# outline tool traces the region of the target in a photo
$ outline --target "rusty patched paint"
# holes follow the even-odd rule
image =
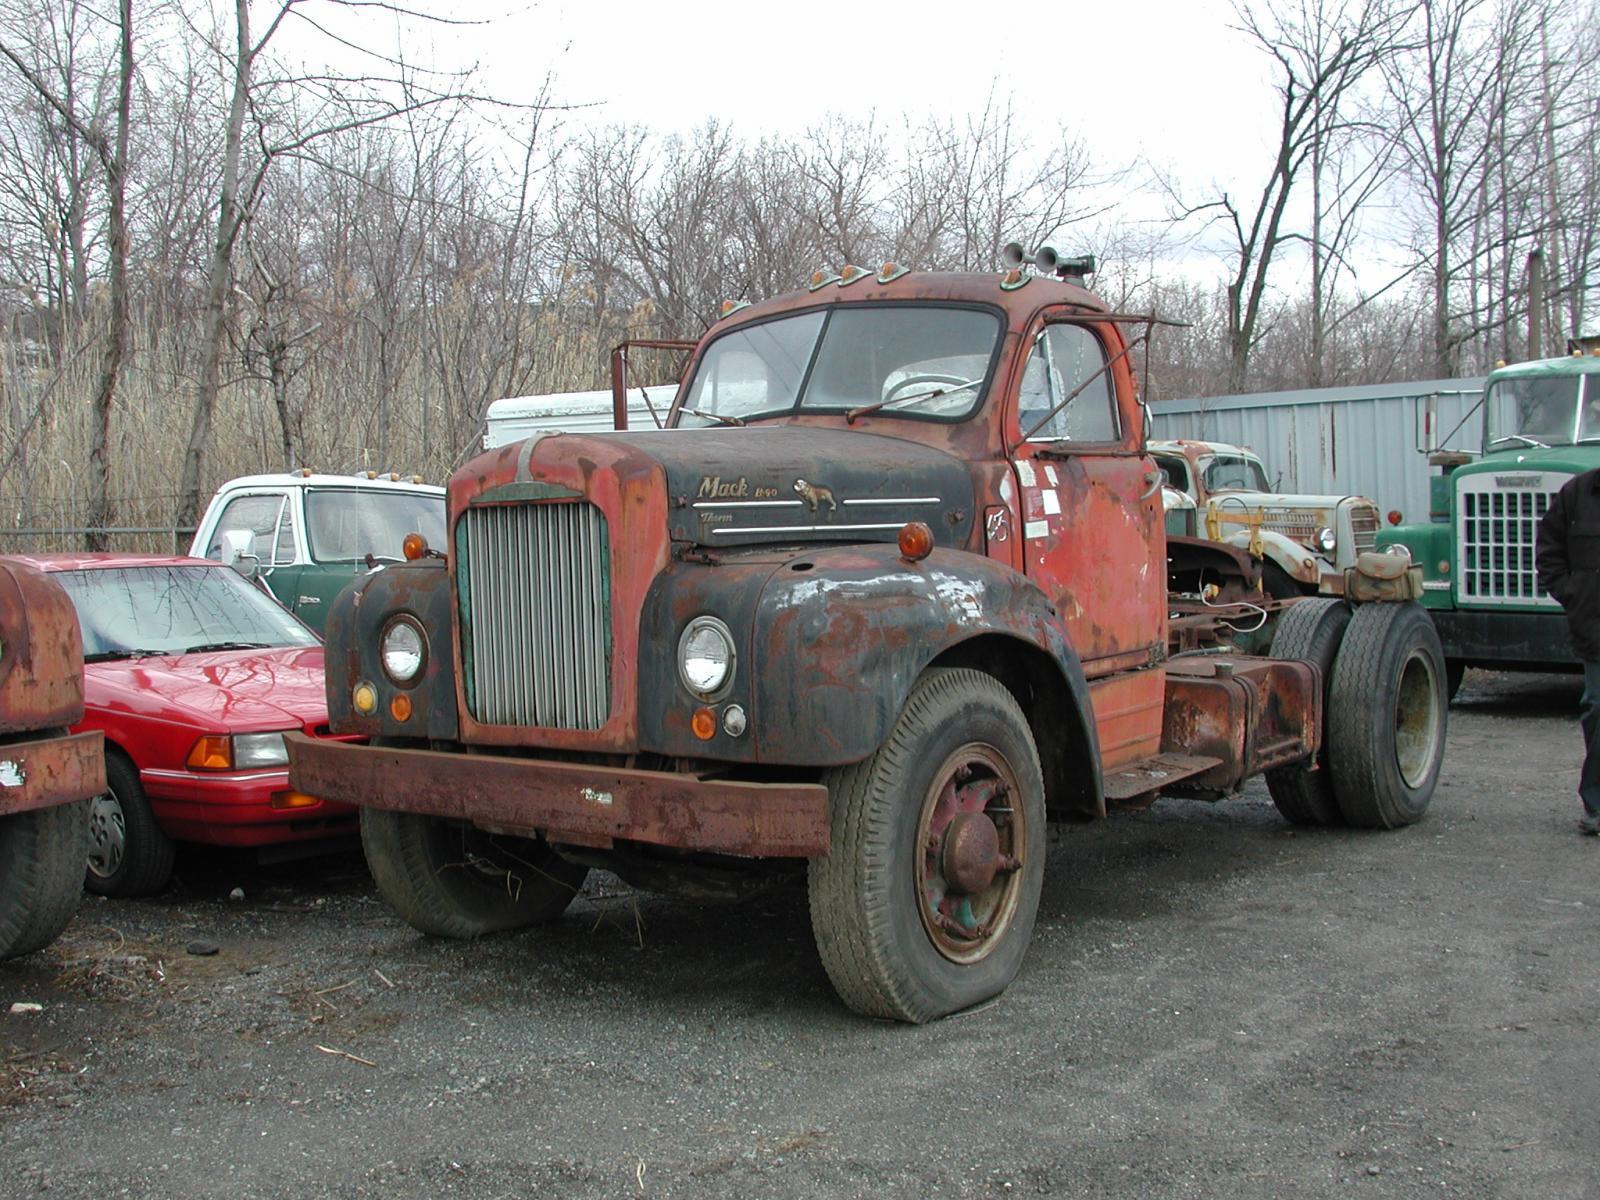
[[[61,587],[44,573],[20,562],[0,560],[0,735],[74,724],[83,718],[81,633],[75,608]]]
[[[63,589],[45,574],[21,562],[0,559],[0,815],[69,803],[105,790],[103,734],[54,735],[83,718],[82,652],[80,628],[75,608]]]
[[[484,754],[472,755],[397,748],[353,746],[290,733],[284,736],[291,748],[290,785],[311,794],[389,809],[466,820],[501,831],[602,848],[619,839],[713,853],[765,857],[808,857],[826,853],[829,843],[827,791],[820,784],[735,782],[662,772]]]
[[[1229,791],[1244,779],[1280,765],[1303,761],[1315,754],[1321,741],[1321,676],[1314,664],[1308,662],[1208,655],[1174,660],[1167,665],[1162,751],[1220,758],[1219,765],[1183,781],[1183,789]]]
[[[105,790],[103,733],[96,730],[78,734],[31,740],[0,741],[0,816],[73,802]]]

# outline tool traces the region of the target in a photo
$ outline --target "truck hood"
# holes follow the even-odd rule
[[[667,529],[671,540],[718,548],[774,542],[841,541],[892,541],[907,521],[922,520],[933,530],[936,545],[966,545],[974,517],[974,484],[966,465],[958,458],[916,442],[870,433],[797,426],[781,426],[567,435],[542,439],[523,459],[530,477],[537,479],[545,456],[570,462],[589,445],[613,459],[619,452],[647,457],[665,477]]]
[[[1552,479],[1548,490],[1553,490],[1565,481],[1565,476],[1576,475],[1595,466],[1597,446],[1593,443],[1582,445],[1562,445],[1545,448],[1529,447],[1501,450],[1455,469],[1451,477],[1458,480],[1477,475],[1488,474],[1520,477],[1537,475],[1542,472],[1549,472],[1562,477]],[[1527,481],[1515,486],[1538,488],[1544,484]]]
[[[1250,509],[1271,508],[1332,510],[1347,499],[1363,500],[1360,496],[1331,494],[1287,494],[1246,491],[1223,491],[1210,493],[1209,502]]]

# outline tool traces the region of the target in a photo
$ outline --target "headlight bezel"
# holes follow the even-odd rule
[[[1314,536],[1315,545],[1323,553],[1329,555],[1335,554],[1338,548],[1338,538],[1337,533],[1332,526],[1323,526],[1318,529]]]
[[[737,646],[730,627],[719,618],[705,613],[692,619],[686,624],[678,642],[676,660],[679,681],[690,694],[704,702],[711,702],[725,695],[730,691],[737,673]],[[720,678],[710,679],[702,673],[692,677],[689,667],[691,641],[706,633],[715,635],[720,641],[725,655]],[[715,661],[710,655],[702,653],[695,656],[702,661]]]
[[[288,766],[288,757],[284,736],[285,730],[231,735],[232,770],[255,770]]]
[[[407,689],[415,687],[424,674],[429,658],[429,644],[427,634],[420,621],[407,612],[395,615],[385,622],[377,640],[377,659],[385,679],[394,686]],[[403,673],[395,669],[391,662],[391,653],[415,654],[415,660],[408,673]],[[416,637],[415,650],[395,650],[391,645],[391,637],[406,634]]]

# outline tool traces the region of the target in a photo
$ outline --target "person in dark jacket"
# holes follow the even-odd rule
[[[1573,650],[1583,665],[1584,688],[1580,706],[1580,722],[1587,745],[1578,790],[1584,811],[1579,830],[1584,834],[1600,835],[1600,468],[1577,475],[1561,488],[1537,527],[1536,562],[1539,583],[1562,605],[1567,618]]]

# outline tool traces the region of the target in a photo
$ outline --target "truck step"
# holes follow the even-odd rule
[[[1121,803],[1144,797],[1152,799],[1161,790],[1185,778],[1200,774],[1220,764],[1222,760],[1215,757],[1174,753],[1163,753],[1142,760],[1104,777],[1104,797],[1111,802]]]

